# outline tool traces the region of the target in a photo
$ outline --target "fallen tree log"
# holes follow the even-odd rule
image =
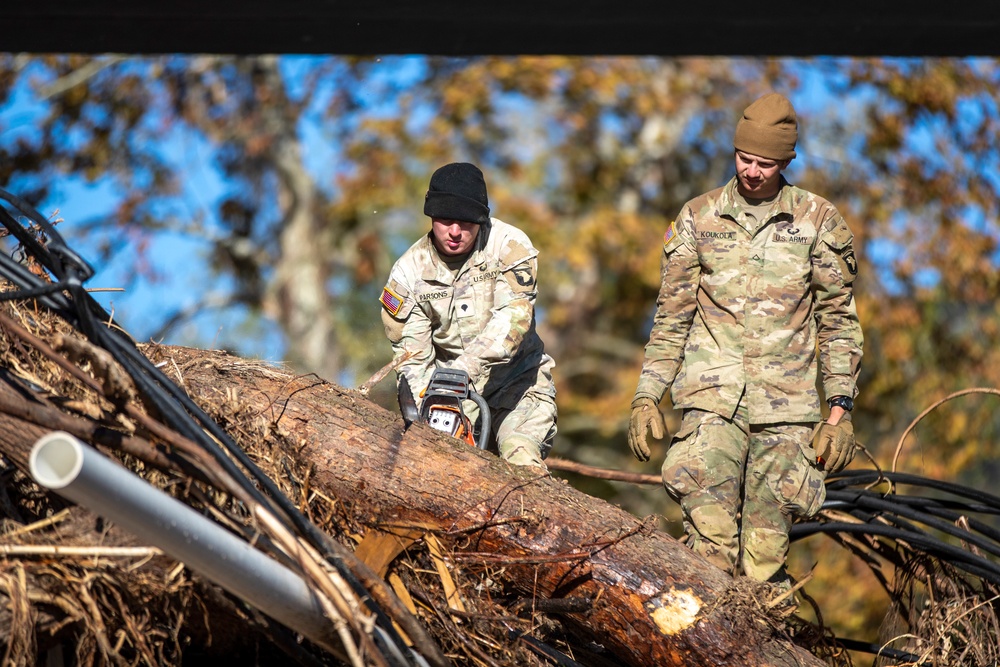
[[[531,468],[519,468],[418,425],[404,432],[402,419],[353,393],[311,376],[296,377],[220,353],[162,347],[149,350],[150,357],[182,370],[177,380],[196,398],[207,404],[217,403],[223,392],[241,391],[241,400],[295,447],[295,454],[313,467],[311,485],[329,496],[349,501],[371,529],[388,532],[424,530],[448,541],[458,564],[492,563],[504,568],[505,576],[529,598],[587,601],[587,612],[572,615],[572,623],[627,665],[746,665],[821,664],[817,660],[775,634],[770,626],[737,605],[715,605],[734,586],[731,579],[670,537],[615,506],[581,493],[557,479]]]
[[[823,662],[789,640],[778,623],[759,612],[763,606],[742,598],[759,591],[738,584],[665,534],[619,508],[579,492],[539,469],[512,467],[491,454],[481,452],[419,425],[404,432],[401,418],[366,400],[362,395],[311,376],[298,376],[219,352],[151,345],[144,351],[230,432],[252,428],[265,435],[276,459],[285,456],[307,470],[300,492],[330,497],[371,540],[386,535],[398,535],[399,547],[388,553],[375,549],[373,568],[384,572],[392,555],[415,541],[433,545],[439,559],[458,576],[464,570],[489,570],[491,577],[522,594],[513,615],[524,609],[557,613],[584,648],[611,665],[819,665]],[[31,414],[21,414],[0,437],[0,450],[21,467],[34,440],[53,425],[30,425]],[[463,589],[457,588],[447,612],[461,618]],[[59,428],[75,427],[86,436],[86,418],[72,417],[77,423],[60,420]],[[90,439],[113,445],[105,432],[94,432]]]

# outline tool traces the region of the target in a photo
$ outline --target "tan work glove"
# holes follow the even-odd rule
[[[813,440],[813,446],[817,454],[820,465],[829,473],[836,473],[841,471],[850,464],[856,454],[856,443],[850,413],[845,413],[837,424],[833,425],[827,422],[822,423]]]
[[[661,439],[667,435],[667,431],[662,414],[653,399],[646,397],[641,397],[633,400],[628,433],[628,443],[633,454],[639,461],[648,461],[650,457],[650,450],[646,441],[647,430],[651,431],[654,438]]]

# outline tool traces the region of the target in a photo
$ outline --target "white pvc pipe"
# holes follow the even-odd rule
[[[41,438],[35,443],[29,458],[30,471],[36,482],[108,519],[152,544],[198,573],[282,623],[324,647],[339,645],[333,625],[324,615],[319,601],[301,577],[179,501],[164,493],[67,433],[56,431]]]

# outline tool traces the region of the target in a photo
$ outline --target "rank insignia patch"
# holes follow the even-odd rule
[[[380,300],[382,304],[391,315],[395,316],[399,311],[403,304],[403,299],[393,291],[387,287],[384,287]]]

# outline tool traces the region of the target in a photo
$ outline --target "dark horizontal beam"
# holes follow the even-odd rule
[[[518,54],[712,56],[1000,56],[1000,10],[986,2],[926,3],[897,0],[842,0],[838,2],[754,3],[733,0],[667,1],[644,0],[590,1],[502,0],[498,2],[442,0],[60,0],[25,0],[5,3],[0,12],[0,48],[7,52],[178,53],[436,54],[457,56]]]

